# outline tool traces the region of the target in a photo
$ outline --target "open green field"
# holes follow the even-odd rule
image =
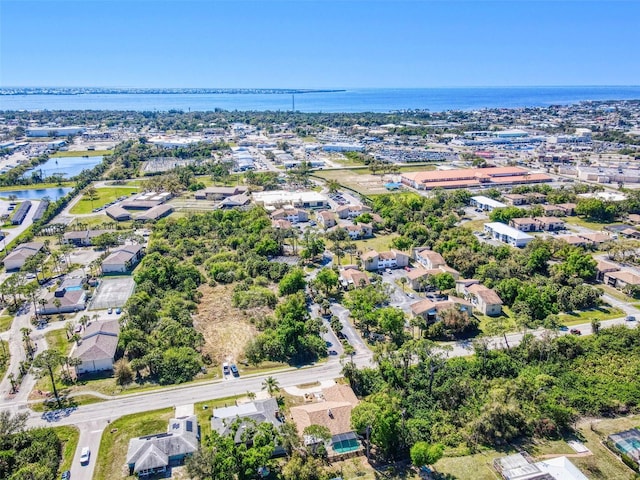
[[[562,218],[567,224],[571,225],[575,225],[591,229],[596,231],[600,231],[606,226],[617,222],[608,223],[604,223],[588,221],[580,217],[576,216],[571,216],[567,217]]]
[[[104,430],[96,460],[96,465],[93,480],[111,480],[129,478],[128,473],[124,468],[129,440],[132,438],[157,433],[162,433],[166,432],[168,420],[173,416],[174,408],[166,408],[122,417],[114,421]]]
[[[63,426],[59,427],[53,427],[57,436],[63,444],[62,450],[63,456],[62,462],[59,469],[59,474],[70,469],[72,464],[75,452],[79,439],[79,432],[77,428],[70,426]]]
[[[50,156],[51,158],[62,157],[72,157],[95,156],[103,156],[112,154],[114,152],[111,150],[94,150],[90,151],[60,151],[55,153]]]
[[[389,250],[391,247],[391,242],[399,236],[396,232],[389,234],[385,235],[379,234],[371,238],[353,241],[358,251],[365,252],[372,249],[379,252]]]
[[[14,317],[10,315],[1,315],[0,318],[0,332],[3,332],[9,330],[13,321]]]
[[[72,343],[67,340],[65,329],[64,328],[51,331],[46,333],[45,336],[49,349],[54,349],[58,351],[62,354],[66,356],[68,355],[73,345]]]
[[[599,308],[583,311],[568,313],[563,313],[559,315],[560,322],[566,326],[570,326],[584,323],[588,323],[595,319],[599,321],[608,320],[625,316],[625,312],[615,307],[599,307]]]
[[[4,341],[5,340],[0,340],[0,359],[4,360],[0,362],[0,379],[4,378],[7,369],[10,363],[9,347],[8,342]],[[7,354],[7,358],[4,357],[4,352],[8,353]]]
[[[68,187],[73,187],[74,183],[72,182],[63,182],[59,183],[41,183],[26,185],[4,186],[0,187],[0,197],[3,191],[28,190],[41,189],[51,188]]]
[[[73,214],[85,214],[92,213],[93,209],[104,206],[105,204],[113,201],[122,196],[127,196],[138,191],[138,188],[132,187],[108,186],[110,187],[104,187],[96,188],[97,194],[97,198],[94,200],[90,200],[84,193],[81,198],[69,212]]]

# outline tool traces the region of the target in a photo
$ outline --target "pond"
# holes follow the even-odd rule
[[[67,179],[72,178],[80,174],[82,170],[91,169],[101,162],[103,158],[102,156],[90,156],[86,157],[59,157],[51,158],[45,163],[27,171],[22,176],[27,177],[31,176],[32,172],[40,172],[43,179],[52,175],[57,174],[63,175]]]
[[[0,191],[0,198],[9,198],[9,196],[14,195],[20,200],[38,200],[48,196],[50,200],[54,201],[62,197],[73,189],[69,187],[51,187],[53,188],[35,189],[31,189]]]

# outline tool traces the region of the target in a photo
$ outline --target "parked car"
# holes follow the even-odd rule
[[[116,308],[115,313],[117,314],[121,314],[122,311],[121,308],[117,307],[119,308]]]
[[[113,312],[113,308],[109,307],[107,312],[108,314],[112,314]]]
[[[628,316],[627,316],[625,320],[628,321],[636,321],[636,317],[631,315],[630,315]]]
[[[335,350],[328,350],[328,355],[338,355],[338,352]]]
[[[61,480],[70,480],[71,477],[70,472],[68,469],[61,474]]]
[[[225,363],[222,364],[223,369],[223,373],[224,375],[228,375],[230,373],[229,364],[225,362]]]
[[[410,272],[411,270],[412,269],[408,266],[406,266],[404,267],[405,271]]]
[[[239,372],[237,367],[235,364],[231,364],[230,368],[231,372],[235,378],[239,376]]]
[[[559,327],[559,330],[562,331],[567,331],[570,329],[566,326],[563,325]]]
[[[89,463],[90,455],[90,451],[89,447],[84,447],[81,452],[80,463],[84,465]]]
[[[581,335],[581,331],[578,329],[572,328],[571,330],[570,328],[570,333],[574,335]]]
[[[409,291],[406,295],[408,296],[406,297],[413,298],[411,299],[415,298],[414,294],[410,292]]]

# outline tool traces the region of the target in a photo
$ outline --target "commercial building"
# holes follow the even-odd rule
[[[158,205],[141,214],[136,217],[136,221],[154,221],[165,217],[169,215],[173,212],[173,207],[169,205]]]
[[[118,205],[114,205],[107,208],[105,212],[109,217],[116,221],[126,221],[131,219],[131,214],[125,209]]]
[[[47,126],[43,127],[26,128],[26,137],[63,137],[80,134],[84,132],[86,128],[76,126],[62,127],[52,126],[48,127]]]
[[[322,150],[326,152],[360,152],[364,151],[364,146],[355,144],[341,143],[334,143],[330,144],[326,144],[322,146]]]
[[[543,173],[531,173],[527,170],[519,167],[492,167],[488,168],[477,168],[444,170],[403,173],[401,177],[402,183],[419,190],[429,190],[435,188],[456,188],[491,187],[524,184],[551,182],[551,177]]]
[[[291,205],[298,208],[304,208],[319,209],[328,207],[328,201],[327,197],[317,192],[311,191],[292,192],[283,190],[273,190],[275,191],[254,192],[252,195],[254,200],[257,204],[262,205],[266,208],[280,208],[286,205]]]
[[[76,231],[68,232],[64,233],[62,241],[64,244],[68,244],[72,245],[76,247],[85,247],[93,245],[93,240],[97,237],[105,233],[110,232],[107,230],[85,230],[81,231]]]
[[[222,187],[218,187],[212,186],[195,192],[195,200],[222,200],[226,198],[241,194],[247,193],[247,188],[242,186]]]
[[[514,228],[499,222],[493,222],[484,224],[484,231],[494,239],[506,243],[515,247],[524,247],[535,238],[515,228]]]

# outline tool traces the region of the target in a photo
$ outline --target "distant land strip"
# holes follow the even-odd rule
[[[283,89],[261,88],[231,88],[227,89],[219,88],[111,88],[89,87],[0,87],[0,95],[73,95],[96,94],[294,94],[317,93],[333,93],[347,91],[342,89]]]

